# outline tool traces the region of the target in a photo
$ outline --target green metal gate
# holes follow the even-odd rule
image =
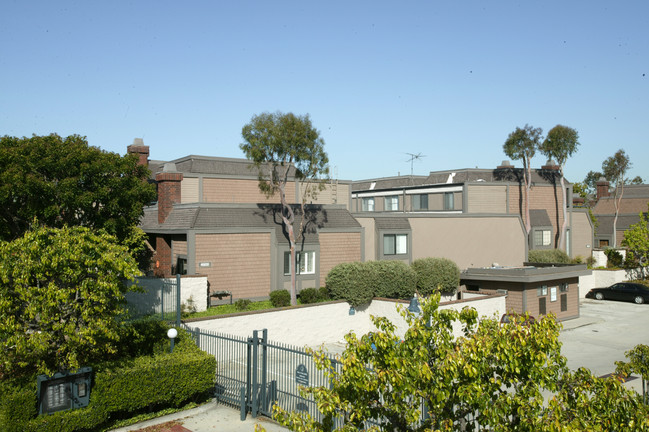
[[[275,403],[287,410],[305,411],[319,420],[321,416],[313,399],[301,397],[299,390],[300,386],[311,387],[329,386],[329,381],[324,372],[317,369],[313,357],[302,348],[268,341],[268,330],[255,330],[249,338],[213,332],[185,326],[187,330],[191,331],[198,346],[203,350],[215,356],[217,361],[217,370],[215,394],[218,401],[240,408],[242,421],[249,412],[254,417],[261,414],[272,418],[272,408]],[[335,367],[338,363],[332,357]]]

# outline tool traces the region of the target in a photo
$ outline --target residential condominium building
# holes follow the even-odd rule
[[[563,203],[557,167],[551,163],[539,169],[532,170],[532,186],[530,196],[530,211],[531,233],[526,235],[524,203],[525,190],[522,180],[522,169],[517,169],[507,162],[494,169],[467,169],[433,172],[426,176],[404,176],[355,181],[352,185],[352,214],[365,229],[365,259],[397,259],[409,262],[422,257],[439,256],[452,259],[462,268],[490,266],[495,263],[501,266],[520,266],[526,259],[530,249],[552,249],[558,247],[560,229],[563,222],[563,206],[566,205],[568,224],[566,248],[570,256],[590,257],[593,240],[593,227],[586,210],[572,208],[572,186],[567,182],[566,203]]]
[[[611,191],[609,182],[602,178],[597,184],[597,200],[591,211],[596,218],[598,223],[595,238],[595,243],[598,248],[615,247],[620,247],[623,240],[625,231],[629,229],[631,225],[638,223],[640,219],[640,214],[648,212],[649,196],[649,185],[645,184],[629,185],[624,185],[619,204],[618,216],[615,229],[616,233],[616,245],[613,244],[613,233],[614,229],[613,224],[616,212],[615,205],[615,190]]]
[[[462,268],[489,266],[496,263],[502,266],[519,266],[526,260],[529,248],[555,248],[557,228],[562,220],[561,205],[554,200],[561,192],[550,168],[535,170],[530,213],[533,229],[529,239],[525,231],[522,203],[523,190],[519,181],[520,171],[508,165],[492,170],[467,169],[431,173],[427,176],[405,176],[359,181],[330,180],[318,197],[309,200],[302,216],[299,205],[305,185],[291,178],[286,191],[296,213],[295,230],[304,232],[298,242],[297,263],[290,262],[288,238],[280,216],[281,208],[278,196],[268,197],[259,191],[257,171],[248,160],[190,155],[168,162],[149,160],[149,147],[137,140],[127,150],[140,155],[140,162],[148,165],[158,189],[158,202],[145,209],[141,225],[155,251],[153,273],[157,276],[168,276],[174,273],[207,275],[210,292],[231,292],[234,298],[266,299],[272,290],[290,288],[290,265],[298,266],[297,289],[324,286],[326,277],[331,268],[342,262],[393,259],[409,262],[422,257],[448,257]],[[589,255],[593,229],[587,214],[569,206],[568,211],[570,239],[568,248],[572,255]]]

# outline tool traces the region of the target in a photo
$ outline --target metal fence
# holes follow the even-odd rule
[[[180,274],[173,278],[167,278],[163,279],[151,278],[138,278],[136,284],[139,286],[138,291],[131,291],[126,293],[127,307],[133,317],[152,316],[156,316],[165,321],[174,322],[179,326],[181,317],[181,303],[180,299],[181,281]]]
[[[243,420],[248,412],[255,418],[259,413],[272,418],[272,408],[275,403],[289,411],[305,411],[315,418],[321,420],[323,415],[318,411],[314,400],[309,394],[304,397],[300,393],[300,386],[310,387],[329,386],[329,381],[323,371],[318,370],[312,356],[302,348],[283,344],[269,342],[267,330],[256,331],[248,338],[203,330],[184,326],[193,336],[198,346],[204,351],[214,355],[217,361],[217,369],[215,395],[219,401],[239,408]],[[335,366],[339,364],[332,358]]]

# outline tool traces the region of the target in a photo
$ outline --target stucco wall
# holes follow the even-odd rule
[[[590,289],[597,288],[607,287],[615,283],[621,282],[635,278],[634,270],[593,270],[591,275],[580,277],[579,290],[579,297],[583,299]]]
[[[574,210],[572,216],[571,243],[571,256],[574,257],[580,256],[584,258],[590,257],[593,251],[594,242],[593,229],[588,213],[586,211]]]
[[[351,330],[360,335],[376,330],[370,320],[370,315],[386,317],[397,326],[397,334],[403,335],[407,327],[405,321],[399,314],[396,307],[399,302],[406,308],[409,303],[375,299],[365,310],[357,310],[354,315],[349,315],[349,306],[345,301],[299,307],[281,310],[255,313],[247,313],[201,321],[187,322],[188,327],[210,330],[243,337],[251,335],[253,330],[268,329],[268,338],[274,342],[284,343],[299,346],[317,347],[323,344],[344,344],[344,336]],[[480,317],[492,318],[505,309],[505,296],[483,296],[470,300],[464,300],[442,304],[441,308],[454,308],[461,309],[466,306],[471,306],[477,309]],[[462,333],[459,327],[455,332],[457,337]]]
[[[431,257],[444,257],[455,261],[461,269],[490,266],[494,263],[504,266],[519,266],[525,261],[525,252],[526,236],[519,218],[510,216],[468,217],[449,216],[451,217],[433,217],[409,218],[412,231],[412,259]],[[366,240],[366,260],[369,254]]]

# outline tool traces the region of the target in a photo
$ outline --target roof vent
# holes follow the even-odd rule
[[[447,179],[446,184],[454,183],[453,182],[454,178],[456,174],[455,172],[451,173],[450,173]]]
[[[163,172],[166,173],[174,173],[178,172],[176,166],[176,164],[172,162],[168,162],[164,164],[162,173]]]

